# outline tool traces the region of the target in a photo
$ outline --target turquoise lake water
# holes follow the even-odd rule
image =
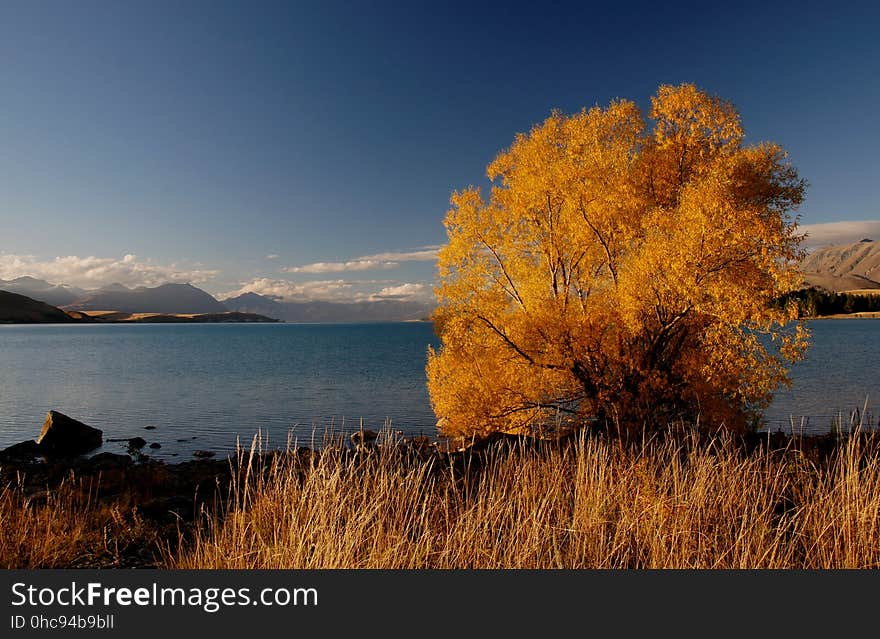
[[[55,409],[104,430],[105,439],[141,436],[162,446],[148,453],[160,458],[188,458],[194,450],[234,451],[237,437],[248,445],[259,430],[270,447],[284,447],[290,435],[304,445],[327,428],[353,430],[360,425],[377,430],[390,420],[391,427],[409,434],[434,434],[435,418],[428,403],[424,369],[428,344],[437,344],[431,323],[397,323],[352,325],[257,324],[58,325],[0,326],[0,448],[37,436],[47,410]],[[835,415],[863,407],[867,398],[872,422],[876,426],[880,394],[877,365],[880,360],[880,320],[822,320],[811,322],[815,340],[808,359],[794,367],[794,388],[779,393],[767,416],[769,429],[827,432]],[[102,449],[122,453],[124,443],[109,442]]]

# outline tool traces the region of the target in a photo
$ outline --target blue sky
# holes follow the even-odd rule
[[[880,102],[880,11],[875,3],[694,3],[565,4],[517,3],[171,3],[5,2],[0,6],[0,279],[27,274],[80,285],[141,284],[191,280],[215,294],[247,289],[299,298],[343,299],[427,295],[434,272],[431,250],[445,240],[442,221],[452,189],[486,184],[485,165],[520,132],[545,118],[554,107],[569,112],[624,96],[645,105],[660,83],[692,82],[731,101],[740,109],[749,140],[779,141],[810,185],[801,217],[818,238],[830,228],[843,238],[880,228],[877,189],[880,130],[875,120]]]

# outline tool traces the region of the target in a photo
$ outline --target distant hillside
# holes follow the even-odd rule
[[[840,292],[858,289],[880,289],[880,242],[865,239],[856,243],[824,247],[815,251],[808,256],[801,265],[806,285],[824,289],[833,292]]]
[[[221,313],[195,314],[128,313],[109,311],[68,311],[74,317],[98,323],[272,323],[280,321],[258,314],[234,312],[229,311]]]
[[[321,323],[407,321],[425,319],[434,307],[428,303],[397,300],[385,300],[349,303],[320,301],[302,302],[283,302],[253,293],[246,293],[239,296],[223,300],[224,305],[231,310],[267,315],[292,323]]]
[[[111,310],[127,313],[191,314],[222,313],[230,310],[206,292],[189,284],[166,284],[153,288],[141,287],[130,289],[118,284],[100,290],[91,292],[69,304],[64,306],[66,310]]]
[[[232,298],[225,299],[221,302],[229,309],[235,311],[249,313],[256,313],[279,319],[286,319],[282,316],[286,313],[285,305],[269,297],[253,293],[246,293]]]
[[[54,285],[48,282],[31,277],[26,276],[10,280],[0,280],[0,289],[28,297],[55,306],[64,306],[72,303],[85,294],[86,290],[62,285]]]
[[[19,294],[0,290],[0,323],[67,323],[76,321],[61,310],[55,307]]]

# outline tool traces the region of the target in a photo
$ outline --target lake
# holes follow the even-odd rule
[[[0,448],[37,436],[46,412],[53,408],[103,430],[105,439],[141,436],[162,446],[148,453],[159,458],[187,458],[195,449],[234,450],[237,436],[247,445],[259,430],[270,447],[284,447],[289,435],[303,445],[328,428],[354,430],[360,426],[377,430],[387,423],[406,434],[436,434],[424,380],[427,345],[437,343],[431,323],[412,323],[343,325],[273,324],[178,324],[0,325]],[[835,416],[864,406],[866,397],[875,426],[880,388],[876,367],[880,357],[880,320],[818,320],[810,323],[815,339],[807,359],[793,367],[794,388],[779,392],[766,417],[771,430],[826,432]],[[101,450],[123,452],[125,443],[109,441]]]

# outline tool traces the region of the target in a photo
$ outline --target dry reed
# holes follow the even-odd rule
[[[880,566],[880,471],[877,437],[847,438],[825,461],[814,461],[796,448],[770,452],[763,448],[748,454],[724,436],[704,443],[694,436],[681,440],[650,440],[634,446],[596,438],[581,438],[575,445],[534,450],[523,446],[505,446],[473,459],[468,471],[436,457],[426,460],[393,445],[354,455],[335,449],[305,458],[284,454],[263,465],[259,455],[239,460],[248,472],[234,484],[226,507],[201,521],[192,539],[164,557],[171,568],[875,568]]]

